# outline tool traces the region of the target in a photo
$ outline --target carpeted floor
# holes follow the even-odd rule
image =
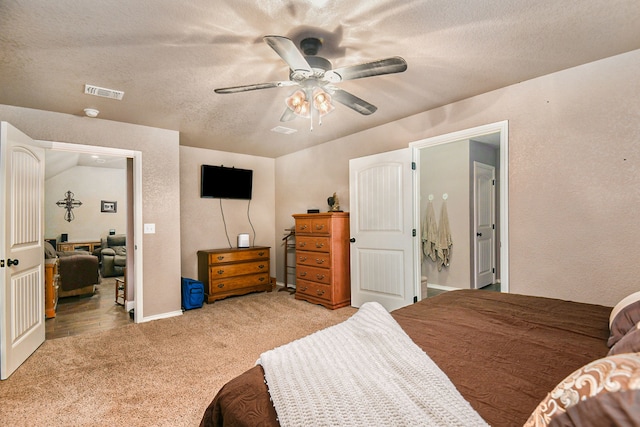
[[[198,309],[187,311],[182,316],[139,324],[132,324],[107,331],[86,335],[73,336],[47,341],[7,380],[0,382],[0,426],[197,426],[206,407],[224,383],[253,366],[261,353],[323,328],[339,323],[352,315],[356,309],[349,307],[332,311],[319,306],[296,300],[287,291],[253,294],[221,300]]]

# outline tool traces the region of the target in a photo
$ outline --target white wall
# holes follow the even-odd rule
[[[339,191],[342,208],[348,210],[348,159],[405,147],[411,142],[504,120],[509,120],[509,173],[510,287],[512,292],[610,305],[637,290],[640,273],[640,230],[637,219],[640,203],[640,82],[637,76],[640,65],[640,50],[638,50],[490,92],[276,159],[276,229],[292,225],[291,214],[311,206],[324,205],[324,199],[334,191]],[[341,110],[347,120],[350,112]]]
[[[197,279],[197,251],[218,248],[237,247],[237,234],[242,233],[249,233],[252,246],[271,246],[271,276],[275,276],[275,258],[280,252],[280,240],[275,228],[275,159],[181,146],[180,151],[180,180],[181,254],[181,276]],[[200,169],[203,164],[233,167],[253,170],[252,201],[240,200],[200,198]]]
[[[67,233],[70,242],[85,241],[98,241],[109,234],[109,229],[115,229],[117,234],[124,234],[126,230],[126,170],[118,169],[83,166],[74,166],[45,181],[45,238],[53,238],[60,242],[60,234]],[[79,200],[83,205],[72,209],[75,218],[71,222],[67,222],[64,218],[67,209],[58,206],[56,202],[64,199],[67,191],[74,193],[74,199]],[[101,200],[117,202],[117,213],[112,213],[101,212]]]
[[[179,133],[174,131],[105,120],[4,105],[0,105],[0,120],[7,121],[33,139],[134,150],[142,153],[142,217],[143,223],[155,223],[156,233],[142,235],[140,246],[143,250],[143,292],[144,296],[143,317],[152,317],[181,312],[180,276],[180,224],[179,149]]]
[[[433,195],[433,205],[437,224],[440,225],[442,208],[445,202],[442,196],[446,193],[448,197],[446,201],[452,241],[453,243],[450,254],[450,265],[438,271],[437,263],[425,257],[422,263],[422,275],[427,277],[429,284],[459,288],[470,288],[470,262],[469,227],[470,223],[469,210],[469,141],[465,140],[422,149],[420,162],[421,172],[420,176],[421,182],[421,225],[424,221],[429,195]]]

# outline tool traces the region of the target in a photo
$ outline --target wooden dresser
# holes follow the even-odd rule
[[[343,212],[330,212],[314,214],[299,214],[293,215],[295,220],[296,260],[296,291],[295,298],[322,305],[330,309],[334,309],[350,305],[350,270],[349,213]]]
[[[270,279],[270,247],[255,246],[248,248],[201,250],[197,252],[198,258],[198,280],[204,284],[206,300],[209,303],[231,296],[261,291],[272,291],[272,286]]]
[[[52,318],[56,317],[56,311],[58,299],[59,273],[58,275],[58,258],[53,258],[49,259],[45,259],[45,318]]]

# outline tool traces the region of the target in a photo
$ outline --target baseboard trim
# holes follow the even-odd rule
[[[427,285],[429,288],[447,291],[452,291],[462,289],[460,288],[459,288],[447,286],[435,284],[430,284],[428,283]]]
[[[171,312],[163,313],[151,316],[146,316],[138,323],[142,323],[150,321],[168,318],[173,317],[180,316],[183,314],[182,310],[178,310],[180,311],[175,311]]]

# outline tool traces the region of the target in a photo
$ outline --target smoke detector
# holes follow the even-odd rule
[[[104,88],[92,85],[85,84],[85,88],[84,93],[86,94],[118,100],[122,100],[124,95],[124,91],[117,90]]]
[[[94,118],[98,116],[99,112],[97,109],[91,108],[85,108],[84,111],[87,117]]]

